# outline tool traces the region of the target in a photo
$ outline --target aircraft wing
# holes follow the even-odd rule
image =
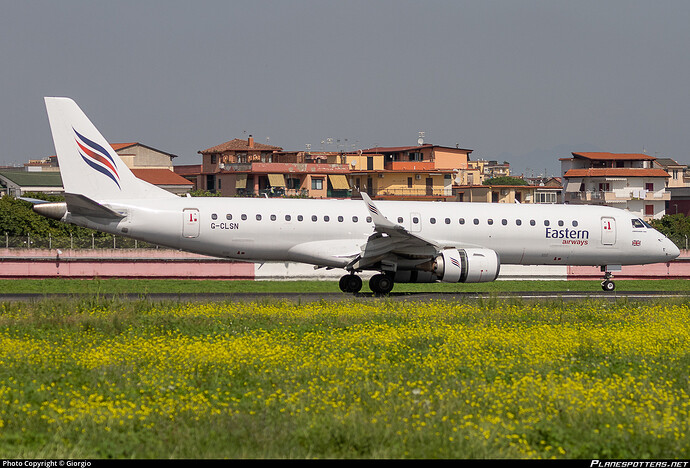
[[[433,257],[442,247],[434,241],[426,239],[409,231],[399,224],[394,223],[384,216],[366,193],[361,194],[374,223],[374,233],[368,238],[366,243],[361,247],[362,253],[352,260],[349,266],[356,269],[378,262],[392,255],[404,257],[411,257],[420,258]]]

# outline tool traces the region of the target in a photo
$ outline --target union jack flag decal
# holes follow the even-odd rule
[[[105,175],[109,178],[121,189],[119,182],[119,176],[116,163],[107,150],[100,145],[88,139],[73,129],[80,156],[91,168]]]
[[[641,241],[639,240],[633,240],[632,242],[632,246],[641,246]]]

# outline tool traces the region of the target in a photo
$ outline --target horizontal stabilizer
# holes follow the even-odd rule
[[[28,202],[34,205],[42,204],[51,203],[50,201],[32,198],[26,197],[16,197],[20,200]]]
[[[120,219],[126,217],[119,213],[118,213],[83,195],[77,194],[65,193],[65,199],[68,210],[71,214],[76,215],[92,217]]]

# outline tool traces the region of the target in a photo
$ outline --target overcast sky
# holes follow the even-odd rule
[[[420,132],[425,132],[425,143],[472,149],[471,159],[508,159],[515,172],[561,174],[558,159],[574,151],[644,152],[690,164],[690,1],[556,0],[420,0],[146,1],[0,0],[0,164],[17,164],[55,154],[42,96],[73,97],[110,142],[138,142],[178,155],[175,164],[200,163],[199,150],[251,134],[255,140],[293,150],[320,149],[328,137],[345,149],[416,144]]]

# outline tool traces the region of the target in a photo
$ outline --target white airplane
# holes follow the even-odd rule
[[[361,200],[304,200],[288,199],[179,197],[135,177],[75,102],[68,98],[46,97],[45,101],[65,191],[65,202],[34,204],[34,210],[39,214],[76,225],[200,254],[250,262],[301,262],[320,267],[345,269],[339,288],[344,292],[358,292],[362,289],[361,271],[375,271],[368,284],[374,293],[385,294],[391,291],[395,282],[488,282],[497,279],[501,264],[542,265],[581,265],[600,266],[604,276],[602,286],[607,292],[615,289],[610,272],[620,270],[621,265],[669,262],[681,253],[673,243],[642,220],[626,211],[604,206],[396,201],[373,201],[363,192]]]

